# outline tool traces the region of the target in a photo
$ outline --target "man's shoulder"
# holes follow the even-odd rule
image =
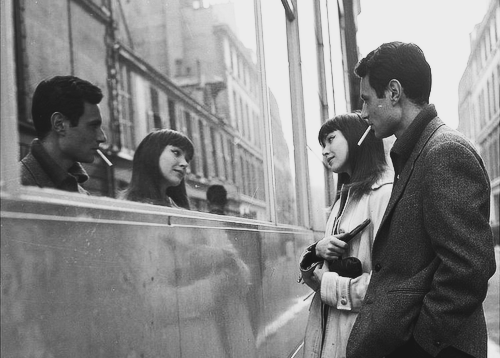
[[[54,185],[36,158],[30,153],[19,162],[21,181],[23,185],[31,186],[48,187],[53,187]]]
[[[427,149],[435,148],[436,147],[440,147],[445,150],[451,148],[455,145],[456,146],[461,146],[473,152],[478,152],[470,140],[465,137],[462,133],[452,128],[447,125],[437,116],[429,125],[428,129],[431,131],[431,134],[426,145]],[[455,144],[453,145],[447,145],[445,144]]]
[[[464,168],[470,165],[470,169],[475,168],[479,169],[482,174],[486,172],[483,161],[477,149],[471,141],[460,132],[445,125],[441,125],[430,138],[423,151],[423,158],[428,163],[433,163],[438,168],[442,168],[459,165]]]

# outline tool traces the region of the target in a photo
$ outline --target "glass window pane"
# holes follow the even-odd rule
[[[16,28],[19,33],[19,66],[18,83],[20,103],[19,120],[22,124],[20,134],[21,156],[27,155],[32,139],[36,136],[31,118],[31,99],[36,85],[43,79],[57,75],[70,74],[86,79],[99,86],[105,95],[100,105],[108,142],[103,149],[114,165],[108,168],[100,158],[85,166],[91,177],[86,188],[93,195],[119,196],[130,180],[133,154],[142,140],[151,130],[166,128],[184,132],[195,144],[195,154],[186,178],[190,200],[194,209],[209,211],[206,201],[206,189],[213,184],[223,185],[228,193],[227,214],[263,219],[268,219],[265,192],[263,139],[261,134],[263,117],[260,75],[257,64],[254,0],[180,0],[150,1],[146,7],[141,1],[92,0],[81,3],[74,1],[16,2]]]
[[[261,1],[266,72],[266,77],[268,88],[273,151],[275,186],[276,215],[278,223],[297,224],[295,177],[294,170],[295,170],[290,90],[290,84],[287,47],[286,18],[283,6],[280,1]]]

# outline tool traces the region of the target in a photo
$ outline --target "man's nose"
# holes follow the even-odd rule
[[[100,128],[98,137],[97,141],[100,143],[103,143],[107,141],[107,137],[103,129],[101,128]]]
[[[361,116],[363,119],[367,119],[368,117],[368,113],[366,109],[366,103],[363,103],[362,107]]]

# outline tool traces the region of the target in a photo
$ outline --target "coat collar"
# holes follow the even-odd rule
[[[380,225],[382,227],[399,200],[413,171],[415,163],[422,152],[425,146],[436,131],[444,124],[439,117],[435,117],[428,124],[423,131],[414,148],[399,177],[399,178],[394,185],[389,202]]]
[[[436,118],[437,113],[434,105],[428,104],[421,110],[409,126],[404,132],[401,137],[396,140],[390,152],[396,175],[399,175],[404,167],[423,132],[432,119]]]
[[[394,179],[393,171],[388,169],[388,170],[385,171],[381,178],[379,178],[373,185],[372,183],[371,189],[374,190],[378,189],[384,185],[393,183],[393,177]]]
[[[58,189],[59,188],[64,187],[66,182],[74,182],[71,186],[76,188],[76,183],[80,184],[85,182],[90,178],[80,163],[76,162],[66,171],[61,167],[52,159],[38,139],[34,139],[31,145],[31,153]]]

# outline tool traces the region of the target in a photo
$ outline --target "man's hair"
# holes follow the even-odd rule
[[[84,103],[97,104],[102,100],[103,96],[102,92],[100,88],[87,81],[74,76],[57,76],[40,82],[35,90],[32,101],[32,117],[39,140],[45,138],[52,129],[51,118],[54,112],[58,112],[67,117],[73,127],[78,125],[79,119],[84,114]]]
[[[368,127],[367,121],[361,117],[360,113],[348,113],[335,116],[324,123],[320,129],[318,136],[319,143],[324,148],[326,139],[329,134],[335,131],[340,131],[347,141],[348,147],[348,157],[347,161],[351,169],[351,177],[346,173],[339,173],[339,187],[344,186],[344,190],[351,189],[351,192],[353,200],[360,199],[362,195],[370,192],[372,185],[380,179],[387,167],[383,141],[375,137],[374,133],[370,131],[362,144],[358,147],[357,143]]]
[[[223,185],[211,185],[207,190],[206,196],[209,203],[221,206],[225,206],[227,203],[227,192]]]
[[[431,69],[425,58],[423,51],[416,45],[412,43],[394,42],[383,44],[358,62],[354,71],[357,76],[361,78],[369,75],[369,83],[376,93],[378,98],[382,98],[389,83],[392,79],[398,80],[402,85],[405,95],[414,103],[418,105],[428,104],[431,90],[432,80]]]

